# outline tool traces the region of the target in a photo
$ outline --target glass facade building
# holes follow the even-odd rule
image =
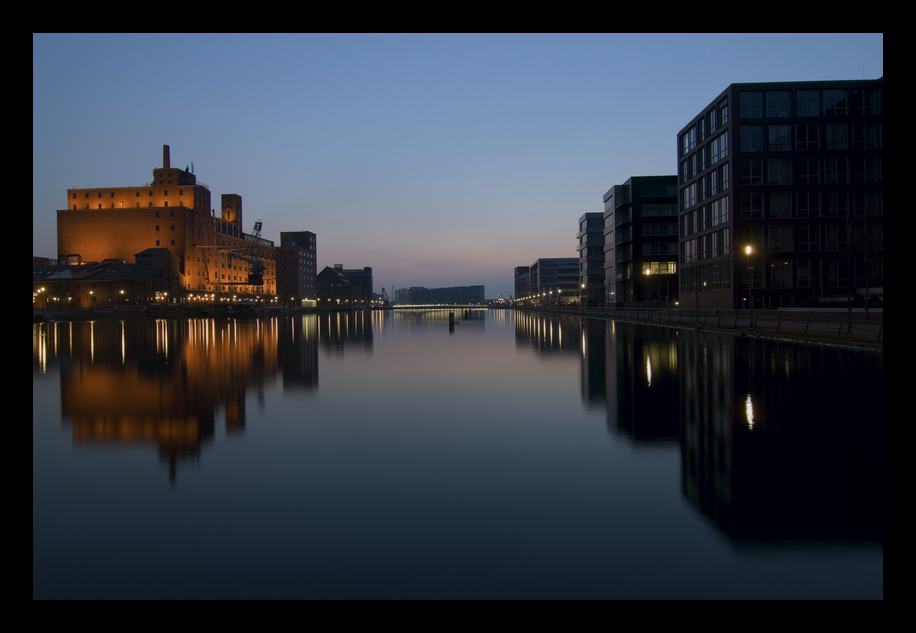
[[[844,296],[864,287],[883,286],[883,78],[877,80],[732,84],[705,107],[677,134],[678,180],[679,291],[681,307],[718,308],[772,308],[806,304],[828,296]]]

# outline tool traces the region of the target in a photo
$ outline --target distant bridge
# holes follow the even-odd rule
[[[436,310],[449,311],[470,309],[479,310],[485,310],[489,307],[485,305],[470,304],[463,305],[425,304],[427,305],[402,305],[390,306],[386,308],[375,308],[378,309],[401,310]]]

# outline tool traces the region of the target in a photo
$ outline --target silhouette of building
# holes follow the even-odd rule
[[[520,294],[516,296],[516,301],[524,305],[542,304],[551,303],[567,305],[572,304],[578,304],[580,287],[578,269],[578,258],[572,257],[565,258],[540,258],[527,267],[527,271],[521,271],[524,267],[516,268],[517,279],[523,279],[527,276],[527,294]]]
[[[80,265],[71,265],[66,262],[33,266],[33,308],[55,310],[82,309],[111,309],[139,305],[175,303],[180,292],[177,257],[167,249],[160,247],[145,250],[134,255],[135,263],[127,263],[110,259],[99,262],[87,262]]]
[[[604,269],[605,273],[604,292],[608,305],[635,307],[649,304],[661,307],[669,307],[677,293],[678,226],[677,221],[677,176],[633,176],[623,184],[614,186],[604,194]]]
[[[578,244],[579,287],[580,305],[585,306],[591,306],[602,305],[605,300],[604,238],[603,234],[604,224],[603,214],[599,212],[583,214],[579,219]]]
[[[430,304],[467,305],[483,304],[485,300],[485,288],[482,284],[472,286],[444,287],[441,288],[409,287],[395,290],[395,303],[399,305],[426,305]]]
[[[732,84],[707,105],[678,134],[680,301],[681,307],[722,308],[756,307],[772,308],[815,300],[828,295],[845,295],[849,289],[883,284],[883,78],[876,80]]]
[[[292,307],[313,306],[318,298],[317,263],[317,248],[316,235],[310,231],[280,232],[280,246],[276,248],[277,292],[280,301]]]

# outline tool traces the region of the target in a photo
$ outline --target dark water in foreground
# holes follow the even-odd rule
[[[100,322],[33,326],[33,596],[37,598],[883,598],[883,356],[796,346],[659,328],[508,311],[478,312],[449,330],[447,312],[380,313],[242,321]]]

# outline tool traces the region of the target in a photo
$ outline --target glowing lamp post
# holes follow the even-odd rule
[[[748,257],[748,298],[750,313],[750,323],[753,327],[753,314],[752,291],[752,272],[751,261],[750,257],[752,252],[752,248],[749,244],[745,249],[745,251]]]

